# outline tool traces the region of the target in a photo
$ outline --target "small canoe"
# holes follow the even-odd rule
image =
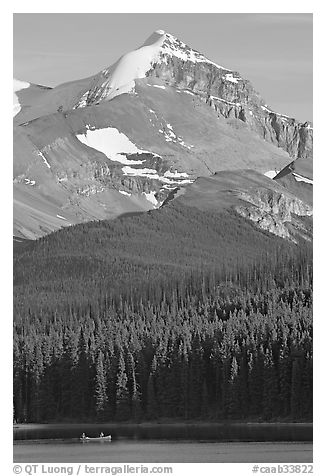
[[[106,435],[108,436],[98,437],[80,437],[80,441],[84,442],[88,442],[107,441],[111,441],[112,439],[111,435]]]

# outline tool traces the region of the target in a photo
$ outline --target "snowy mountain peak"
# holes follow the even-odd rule
[[[206,57],[198,51],[190,47],[185,43],[173,35],[168,33],[161,29],[159,29],[152,33],[142,46],[146,46],[151,45],[158,42],[162,42],[160,53],[161,59],[167,56],[173,56],[178,58],[184,61],[199,62],[203,62],[212,64],[221,69],[230,71],[225,68],[213,62]]]
[[[144,78],[151,75],[151,72],[159,65],[164,65],[173,68],[178,62],[182,62],[179,66],[183,69],[183,63],[187,62],[194,64],[200,67],[200,64],[212,66],[219,69],[225,81],[233,83],[237,83],[243,79],[238,74],[215,63],[198,51],[188,46],[188,45],[171,34],[160,29],[153,32],[140,47],[120,57],[118,61],[108,68],[102,71],[94,77],[90,87],[83,93],[74,107],[76,108],[98,103],[103,100],[109,100],[124,93],[130,93],[134,91],[135,85],[135,80]],[[170,65],[172,58],[174,65]]]

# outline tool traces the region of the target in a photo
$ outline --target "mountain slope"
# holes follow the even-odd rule
[[[14,118],[22,109],[27,110],[39,100],[41,100],[42,96],[46,93],[52,89],[45,86],[37,85],[23,81],[15,79],[13,81],[13,114]]]
[[[170,201],[160,209],[138,214],[127,215],[111,220],[81,224],[60,230],[17,249],[15,253],[14,274],[16,305],[32,309],[60,307],[73,302],[85,303],[91,295],[95,300],[109,294],[137,292],[138,287],[157,285],[160,280],[173,282],[183,276],[203,270],[210,270],[230,273],[237,269],[249,269],[252,264],[267,256],[281,256],[281,250],[292,250],[295,244],[263,230],[237,212],[235,206],[239,201],[230,194],[231,200],[227,206],[225,201],[221,207],[220,193],[213,194],[213,189],[207,191],[207,181],[217,182],[213,179],[201,179],[189,187],[188,194]],[[247,183],[257,183],[258,177],[251,179],[249,173],[243,173],[233,180],[245,186],[243,178],[248,176]],[[207,193],[211,196],[210,202],[216,202],[216,207],[207,204]],[[305,241],[299,236],[295,236],[300,242]]]
[[[219,170],[251,167],[263,172],[272,168],[282,169],[290,159],[285,152],[249,133],[246,124],[233,122],[216,116],[212,110],[199,100],[186,93],[171,88],[161,89],[148,84],[138,85],[138,94],[132,96],[122,95],[109,102],[66,112],[48,115],[16,127],[17,138],[14,145],[15,158],[15,187],[26,188],[26,203],[30,202],[29,195],[40,196],[39,206],[35,213],[44,213],[43,201],[44,195],[55,197],[57,211],[48,214],[47,230],[51,231],[67,224],[92,219],[110,218],[124,212],[154,208],[163,202],[170,189],[181,184],[187,184],[198,176],[209,175]],[[20,215],[25,218],[25,223],[15,223],[15,233],[24,237],[42,236],[44,229],[33,227],[27,235],[31,215],[25,211]],[[26,154],[26,142],[32,143],[33,153]],[[53,219],[56,215],[65,216],[67,223]]]

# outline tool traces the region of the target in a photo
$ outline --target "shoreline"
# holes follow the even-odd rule
[[[148,428],[162,426],[170,427],[183,426],[185,427],[194,426],[256,426],[313,426],[313,422],[286,422],[282,421],[276,422],[235,421],[221,421],[219,422],[215,421],[210,422],[204,421],[191,421],[187,422],[183,421],[177,422],[168,422],[163,421],[151,422],[109,422],[111,421],[103,422],[66,422],[61,422],[27,423],[14,424],[12,429],[29,429],[48,426],[54,428],[60,428],[70,426],[74,427],[87,426],[111,426],[112,428],[131,427],[146,427]]]

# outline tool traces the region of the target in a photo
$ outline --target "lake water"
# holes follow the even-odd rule
[[[312,463],[312,424],[213,424],[170,424],[110,425],[25,425],[14,429],[14,462],[74,463],[122,463],[126,462],[159,463],[167,462],[174,463],[248,463],[252,462],[281,463]],[[112,442],[97,441],[84,443],[79,441],[79,437],[83,431],[89,436],[98,436],[100,431],[112,435]]]

